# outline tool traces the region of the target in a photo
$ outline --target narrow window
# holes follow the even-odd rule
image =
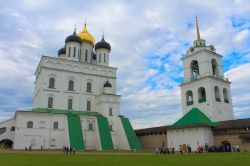
[[[28,121],[27,124],[27,128],[33,128],[33,122],[32,121]]]
[[[91,101],[87,101],[87,111],[90,111],[91,109]]]
[[[199,103],[206,102],[206,92],[204,87],[200,87],[198,90],[198,95]]]
[[[110,131],[113,131],[113,126],[112,125],[108,126],[110,127]]]
[[[93,131],[93,124],[91,123],[89,123],[88,127],[88,131]]]
[[[195,60],[193,61],[192,61],[190,65],[191,73],[191,77],[193,80],[198,79],[199,75],[199,67],[198,62],[199,61]]]
[[[74,81],[73,80],[69,80],[68,89],[70,91],[74,91]]]
[[[11,131],[15,131],[15,127],[13,125],[10,130]]]
[[[216,60],[214,59],[213,58],[211,62],[213,75],[219,76],[217,75],[219,75],[218,68],[218,64]]]
[[[99,53],[99,63],[101,63],[101,53]]]
[[[229,97],[228,90],[225,88],[224,87],[223,92],[224,102],[227,103],[229,103]]]
[[[73,100],[72,99],[68,99],[68,110],[71,110],[73,105]]]
[[[87,83],[87,92],[91,92],[91,83]]]
[[[50,78],[49,81],[49,88],[55,88],[55,79],[54,78]]]
[[[217,102],[221,102],[220,95],[219,87],[217,86],[214,87],[215,99]]]
[[[56,121],[53,123],[53,128],[54,130],[58,130],[59,123]]]
[[[74,47],[73,57],[76,57],[76,47]]]
[[[109,116],[113,116],[112,108],[109,108]]]
[[[106,61],[106,53],[104,53],[104,64]]]
[[[88,60],[88,50],[85,50],[85,62],[89,61]]]
[[[186,102],[187,105],[192,105],[193,103],[193,94],[191,90],[188,90],[186,93],[186,100],[187,104]]]
[[[70,57],[71,51],[71,47],[69,47],[68,56],[69,57]]]
[[[53,97],[49,97],[48,100],[48,108],[53,108]]]

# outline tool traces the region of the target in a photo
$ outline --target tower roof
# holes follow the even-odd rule
[[[104,48],[109,50],[110,52],[111,48],[111,47],[109,43],[105,41],[104,36],[104,35],[103,33],[102,40],[97,43],[96,42],[95,49],[95,50],[100,48]]]
[[[93,36],[88,32],[86,25],[86,23],[85,23],[83,28],[81,32],[78,34],[80,38],[82,41],[82,42],[86,42],[91,44],[94,45],[95,45],[95,40]]]
[[[74,30],[73,34],[67,37],[65,41],[65,43],[70,42],[76,42],[80,44],[82,43],[81,38],[80,40],[79,36],[76,35],[76,30]]]
[[[209,126],[217,126],[217,123],[215,122],[213,122],[204,114],[197,108],[193,108],[180,119],[172,125],[172,127],[176,127],[193,126],[197,125],[202,126],[200,125]]]

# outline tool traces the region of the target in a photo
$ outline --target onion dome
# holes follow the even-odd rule
[[[91,44],[94,45],[95,45],[95,40],[93,36],[88,32],[86,27],[86,23],[85,23],[82,31],[78,34],[82,42],[86,42]]]
[[[111,88],[112,87],[111,83],[107,80],[104,85],[104,87],[110,87]]]
[[[96,42],[95,49],[96,50],[100,48],[104,48],[109,50],[110,52],[111,48],[111,45],[107,42],[105,41],[104,36],[103,34],[102,39],[102,40],[97,43]]]
[[[76,35],[76,31],[74,29],[74,33],[66,38],[65,43],[70,42],[76,42],[80,44],[82,43],[82,42],[80,37]]]
[[[58,56],[62,54],[66,54],[66,48],[64,47],[58,50]]]

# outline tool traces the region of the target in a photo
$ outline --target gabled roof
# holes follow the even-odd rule
[[[184,115],[184,116],[171,126],[171,128],[188,127],[203,126],[207,126],[211,127],[213,126],[217,126],[217,123],[213,122],[204,114],[197,108],[192,108],[189,112]]]

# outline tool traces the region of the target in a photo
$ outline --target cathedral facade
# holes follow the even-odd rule
[[[141,147],[130,123],[128,119],[120,114],[120,100],[121,96],[116,94],[116,76],[117,68],[109,66],[109,61],[111,49],[111,45],[105,41],[103,34],[101,41],[95,43],[94,37],[89,33],[85,24],[81,32],[77,34],[75,29],[72,35],[68,36],[65,41],[65,45],[58,51],[58,58],[46,56],[42,57],[35,72],[35,88],[34,93],[33,108],[29,110],[18,110],[13,118],[0,123],[0,143],[15,149],[23,149],[30,146],[34,149],[38,149],[42,147],[46,149],[59,149],[65,146],[71,147],[77,150],[102,150],[125,149],[140,149]]]

